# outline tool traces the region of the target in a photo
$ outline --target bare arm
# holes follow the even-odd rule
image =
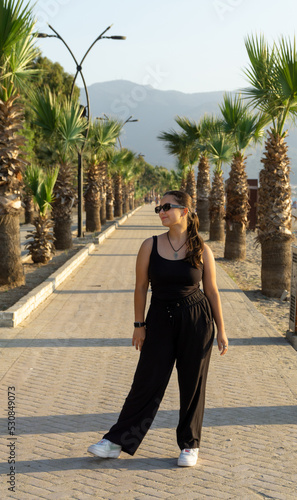
[[[153,239],[149,238],[142,243],[137,257],[136,266],[136,282],[135,286],[134,299],[135,321],[138,322],[144,322],[145,308],[146,304],[147,292],[149,284],[148,272],[150,255],[152,249]],[[137,349],[141,350],[145,337],[145,326],[140,328],[135,328],[133,333],[132,344]]]
[[[227,352],[228,340],[225,331],[222,310],[221,303],[216,281],[216,276],[215,261],[211,249],[205,244],[203,255],[204,272],[203,273],[203,286],[204,292],[208,299],[210,303],[213,314],[214,320],[216,324],[217,328],[217,339],[218,347],[221,352],[221,356]]]

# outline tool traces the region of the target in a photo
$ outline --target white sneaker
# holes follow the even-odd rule
[[[90,446],[89,445],[88,452],[89,452],[99,457],[106,458],[117,458],[120,456],[121,450],[121,446],[113,443],[107,439],[103,439],[97,443]]]
[[[192,466],[196,465],[198,457],[198,453],[199,449],[195,448],[196,449],[183,449],[180,454],[177,465],[180,466]]]

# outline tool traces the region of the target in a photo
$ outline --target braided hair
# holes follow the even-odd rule
[[[165,192],[164,196],[169,195],[174,197],[178,204],[182,205],[188,208],[187,221],[187,238],[186,242],[187,246],[187,253],[185,259],[186,261],[190,262],[193,267],[199,268],[201,263],[201,258],[204,248],[204,243],[201,237],[198,232],[199,226],[199,220],[198,216],[194,210],[192,206],[192,199],[190,195],[183,191],[173,190]]]

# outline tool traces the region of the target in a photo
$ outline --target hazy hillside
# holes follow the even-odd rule
[[[162,165],[168,168],[174,167],[175,159],[167,154],[163,143],[157,140],[158,133],[174,127],[178,129],[174,121],[175,115],[186,116],[197,121],[206,113],[212,113],[219,114],[219,105],[222,101],[223,91],[203,93],[186,94],[181,92],[158,90],[149,86],[143,86],[128,81],[119,80],[115,81],[94,84],[88,87],[92,118],[105,115],[116,117],[125,120],[131,115],[140,122],[126,124],[121,139],[122,145],[145,155],[145,160],[154,165]],[[288,139],[289,148],[289,155],[292,161],[292,184],[297,184],[297,129],[291,129]],[[262,147],[258,147],[256,151],[249,151],[248,162],[248,178],[257,178],[261,165]],[[85,102],[84,94],[82,90],[82,102]]]

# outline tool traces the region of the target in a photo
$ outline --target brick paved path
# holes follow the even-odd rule
[[[210,367],[202,444],[198,466],[194,468],[178,468],[175,463],[179,452],[175,439],[175,428],[178,417],[178,393],[175,372],[152,427],[134,458],[124,454],[117,460],[94,459],[86,451],[88,445],[98,440],[115,421],[130,385],[139,354],[131,346],[135,257],[143,239],[163,230],[151,207],[146,205],[116,231],[32,316],[17,329],[0,329],[1,361],[0,365],[1,383],[1,499],[138,499],[173,498],[188,499],[270,499],[297,500],[297,352],[276,332],[218,265],[218,277],[230,347],[228,355],[221,359],[215,344]],[[16,493],[8,493],[9,453],[7,427],[7,386],[16,387]]]

